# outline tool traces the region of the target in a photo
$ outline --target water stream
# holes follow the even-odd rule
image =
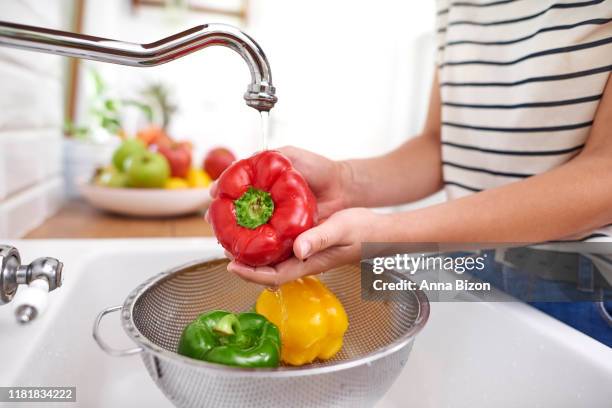
[[[269,111],[260,111],[261,121],[261,130],[262,128],[261,137],[261,150],[263,151],[268,150],[269,132]]]

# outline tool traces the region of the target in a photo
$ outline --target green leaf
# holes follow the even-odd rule
[[[117,111],[117,105],[115,101],[111,99],[106,99],[104,103],[105,108],[110,111],[115,112]]]
[[[114,118],[104,117],[101,120],[101,126],[105,129],[109,131],[110,133],[117,134],[121,128],[121,126],[120,121]]]

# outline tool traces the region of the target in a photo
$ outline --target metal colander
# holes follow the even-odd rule
[[[167,397],[178,407],[308,407],[371,406],[382,397],[400,373],[407,360],[416,334],[426,323],[429,313],[429,304],[424,293],[420,291],[404,291],[401,298],[391,302],[375,299],[366,301],[361,298],[360,269],[358,265],[349,265],[331,270],[320,276],[321,280],[335,293],[345,307],[349,320],[349,328],[345,335],[343,348],[332,360],[296,367],[283,366],[275,369],[248,369],[231,367],[203,362],[184,357],[175,353],[183,328],[205,310],[222,309],[239,312],[251,309],[262,288],[246,282],[227,272],[227,259],[189,264],[157,275],[134,290],[122,306],[112,307],[101,312],[94,327],[94,337],[102,349],[112,355],[120,356],[140,353],[151,377]],[[99,337],[98,326],[103,316],[117,310],[122,310],[121,317],[123,328],[139,347],[120,351],[109,348]]]

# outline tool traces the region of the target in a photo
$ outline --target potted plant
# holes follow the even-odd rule
[[[65,125],[64,162],[64,174],[66,185],[66,192],[69,197],[75,197],[79,195],[77,185],[81,180],[89,178],[97,169],[109,162],[113,152],[118,145],[126,136],[123,126],[122,116],[126,107],[135,107],[144,115],[149,123],[153,121],[153,109],[146,103],[133,99],[122,99],[113,95],[99,73],[92,69],[89,74],[93,81],[93,87],[94,91],[88,102],[88,117],[86,123],[78,125],[69,121]]]

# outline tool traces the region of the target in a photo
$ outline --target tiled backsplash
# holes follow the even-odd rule
[[[18,238],[37,226],[58,209],[63,199],[63,181],[61,175],[61,158],[65,67],[68,60],[60,57],[0,47],[0,145],[0,239]],[[38,25],[53,28],[67,28],[65,18],[70,15],[68,8],[69,2],[65,0],[38,1],[24,0],[7,2],[2,5],[2,19],[30,25]]]
[[[0,133],[0,200],[4,200],[13,195],[36,184],[44,182],[50,178],[61,173],[61,135],[58,128],[47,128],[39,130],[23,130],[5,131]]]

